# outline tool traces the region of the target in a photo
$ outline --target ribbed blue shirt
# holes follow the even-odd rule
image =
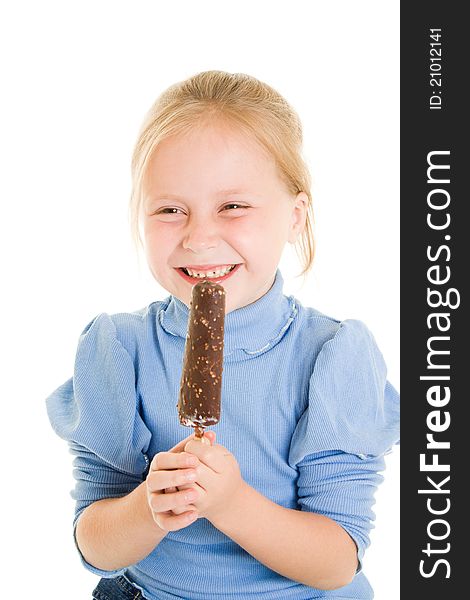
[[[399,421],[398,394],[386,379],[385,363],[368,328],[358,320],[337,321],[283,294],[283,279],[278,269],[272,289],[255,302],[226,314],[221,421],[214,427],[218,441],[237,457],[244,480],[273,502],[291,509],[320,513],[338,522],[355,540],[360,561],[368,544],[374,515],[372,508],[376,487],[382,480],[383,456],[397,442]],[[144,480],[149,462],[156,453],[169,450],[191,432],[179,424],[176,409],[189,311],[186,305],[171,295],[137,312],[112,315],[100,314],[85,328],[79,340],[73,376],[47,398],[47,409],[54,431],[69,443],[74,459],[76,513],[74,523],[87,506],[101,498],[125,496]],[[352,583],[337,590],[321,591],[284,577],[263,565],[202,517],[188,527],[169,533],[144,560],[117,571],[101,571],[81,560],[89,570],[105,578],[123,574],[151,600],[229,600],[254,598],[262,600],[308,600],[320,598],[339,600],[370,600],[374,593],[360,568]]]

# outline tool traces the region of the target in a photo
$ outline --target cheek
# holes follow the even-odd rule
[[[274,210],[264,214],[263,218],[259,219],[256,225],[256,235],[252,236],[265,246],[280,246],[284,244],[287,238],[287,234],[290,215],[288,215],[286,211],[278,211]]]
[[[164,265],[168,262],[168,258],[173,248],[169,238],[161,231],[154,227],[150,228],[144,229],[144,244],[146,260],[154,275],[159,275],[164,269]]]
[[[255,268],[273,264],[277,262],[284,246],[286,240],[285,235],[286,228],[284,224],[275,219],[267,218],[259,219],[257,223],[252,222],[244,225],[232,230],[231,235],[226,237],[226,241],[246,260]]]
[[[230,227],[227,227],[222,235],[224,241],[245,259],[257,254],[257,248],[260,243],[259,238],[259,225],[247,221],[243,222],[239,221],[238,223],[232,222]]]
[[[149,253],[157,255],[162,254],[164,255],[169,253],[175,244],[175,235],[169,227],[161,226],[155,223],[154,223],[144,225],[144,234],[147,248]]]

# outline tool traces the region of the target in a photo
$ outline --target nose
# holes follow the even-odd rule
[[[206,250],[216,248],[219,242],[219,237],[215,225],[209,219],[205,220],[200,219],[200,220],[188,223],[187,231],[183,241],[183,247],[192,251],[195,253],[200,253]]]

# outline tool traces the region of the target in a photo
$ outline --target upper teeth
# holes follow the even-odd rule
[[[228,266],[208,271],[194,271],[186,267],[186,269],[190,276],[198,278],[203,278],[220,277],[225,275],[236,265],[230,265]]]

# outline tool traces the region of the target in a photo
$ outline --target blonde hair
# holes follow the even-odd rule
[[[171,86],[160,95],[147,114],[137,139],[132,158],[132,191],[130,205],[130,218],[134,242],[142,242],[139,227],[139,217],[142,204],[142,189],[147,165],[159,143],[169,136],[184,133],[215,118],[220,118],[254,137],[257,141],[274,159],[280,176],[285,183],[289,192],[295,195],[302,191],[309,197],[305,227],[295,244],[295,248],[303,269],[299,275],[306,275],[312,266],[314,256],[313,217],[310,174],[302,155],[302,127],[298,115],[281,95],[271,87],[251,76],[239,73],[234,74],[221,71],[205,71]]]

